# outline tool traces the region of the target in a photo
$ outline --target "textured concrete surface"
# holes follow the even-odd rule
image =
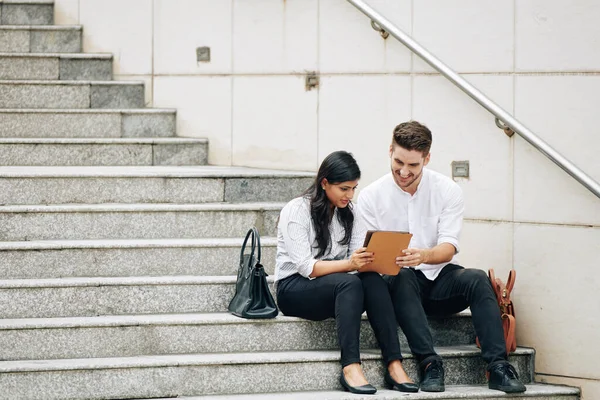
[[[235,277],[222,277],[218,279],[206,277],[180,277],[115,278],[69,278],[54,280],[37,280],[33,281],[21,280],[0,281],[0,304],[4,305],[0,311],[0,318],[29,318],[140,314],[203,312],[221,312],[226,310],[235,290]]]
[[[160,204],[104,205],[28,206],[12,206],[0,207],[0,224],[3,228],[0,234],[0,240],[16,241],[27,240],[86,239],[125,239],[134,238],[145,239],[168,238],[231,237],[239,237],[245,234],[250,227],[257,226],[264,235],[274,235],[276,231],[273,215],[277,214],[283,205],[276,203],[249,203],[242,205],[204,204],[176,205]],[[265,220],[273,221],[266,225]]]
[[[58,79],[59,75],[59,65],[58,58],[44,57],[33,57],[10,55],[0,56],[0,80],[47,80]]]
[[[15,2],[4,1],[0,3],[2,10],[0,14],[0,23],[4,25],[52,25],[54,20],[53,7],[53,3],[39,1],[37,5],[29,1]]]
[[[152,165],[206,165],[208,161],[208,143],[194,145],[186,144],[175,144],[155,145],[153,146]]]
[[[118,316],[81,318],[30,319],[0,320],[0,359],[16,360],[113,357],[147,355],[265,351],[339,350],[334,319],[317,322],[280,316],[273,320],[248,321],[228,314],[189,314]],[[430,321],[437,337],[435,346],[471,344],[475,341],[470,319],[457,316],[445,320],[455,319],[458,323],[448,324],[436,319]],[[363,315],[360,344],[362,349],[377,348],[378,344],[367,320]],[[456,341],[443,335],[448,329],[457,326],[462,336]],[[403,354],[410,354],[404,337],[399,330]],[[249,336],[262,340],[248,340]]]
[[[23,81],[18,83],[12,82],[0,81],[0,108],[49,108],[53,109],[60,108],[90,108],[90,86],[82,84],[59,84],[44,82]]]
[[[207,142],[198,140],[196,143],[189,140],[181,140],[182,144],[177,144],[177,139],[166,141],[138,140],[134,141],[126,139],[82,140],[73,139],[69,140],[60,139],[54,140],[43,139],[35,140],[20,139],[14,140],[0,139],[0,165],[5,166],[115,166],[187,165],[199,165],[206,164]]]
[[[122,125],[123,137],[170,137],[176,135],[176,115],[174,111],[169,112],[146,113],[124,112]]]
[[[250,201],[263,201],[266,199],[273,201],[288,201],[295,197],[299,196],[313,183],[314,177],[307,177],[305,178],[258,179],[247,179],[243,178],[237,179],[228,179],[225,190],[225,201],[235,202]]]
[[[23,30],[10,29],[4,28],[0,25],[0,52],[21,53],[30,51],[30,32]]]
[[[516,396],[510,396],[498,391],[488,389],[486,385],[447,385],[444,393],[430,393],[422,392],[409,394],[387,389],[379,388],[375,395],[366,395],[362,396],[339,390],[335,391],[284,392],[268,394],[264,393],[248,395],[207,396],[195,397],[181,397],[182,400],[233,400],[307,400],[311,399],[330,400],[373,400],[412,399],[416,400],[431,399],[477,399],[500,400],[508,398],[525,398],[531,400],[579,400],[579,389],[569,387],[538,384],[533,383],[527,385],[527,390],[524,394]],[[168,400],[164,398],[156,400]]]
[[[38,138],[42,137],[65,138],[80,137],[84,138],[137,137],[172,137],[175,133],[175,112],[170,110],[150,109],[146,110],[140,109],[133,113],[129,111],[88,109],[80,110],[0,110],[0,137],[18,137],[22,138],[33,137]]]
[[[292,391],[305,390],[339,390],[339,352],[335,351],[313,352],[238,353],[232,354],[159,356],[135,358],[83,360],[63,360],[36,362],[17,361],[0,363],[0,370],[20,373],[0,373],[0,385],[9,389],[6,393],[9,398],[54,399],[74,397],[92,399],[96,398],[171,397],[197,395]],[[480,384],[485,380],[483,363],[472,347],[439,350],[445,360],[448,384]],[[370,382],[378,386],[383,385],[383,366],[379,356],[373,351],[363,351],[362,356],[364,370]],[[529,381],[531,372],[528,366],[531,362],[531,353],[523,352],[512,359],[525,381]],[[414,361],[409,357],[405,362],[405,367],[411,376],[415,374]],[[463,365],[471,370],[468,375],[457,374],[452,371],[463,370]]]
[[[175,166],[135,167],[141,172],[136,175],[124,173],[131,170],[124,167],[112,166],[88,166],[89,175],[79,174],[84,169],[76,167],[49,166],[54,163],[91,164],[128,163],[151,164],[152,150],[159,146],[125,145],[108,145],[103,147],[90,145],[75,145],[71,146],[22,144],[17,146],[5,144],[0,139],[0,156],[4,157],[1,163],[39,163],[48,167],[32,166],[8,166],[0,168],[0,204],[48,204],[81,203],[97,204],[102,203],[197,203],[218,202],[227,201],[225,188],[230,180],[227,173],[220,175],[211,173],[211,166],[195,170],[190,166],[189,171],[197,171],[192,175],[170,175],[168,171],[178,172]],[[255,180],[266,187],[264,193],[257,193],[253,200],[284,202],[290,200],[285,191],[285,178],[247,178],[249,182]],[[290,179],[291,183],[287,185],[288,191],[300,191],[303,186],[301,180]],[[268,182],[272,179],[280,186],[280,194],[274,194]],[[245,198],[237,198],[239,203]]]
[[[78,58],[64,57],[64,56],[60,58],[60,80],[112,80],[112,72],[113,68],[112,63],[112,58],[102,57],[104,58]]]
[[[35,53],[77,53],[82,51],[82,30],[81,26],[71,27],[53,26],[46,29],[41,27],[31,30],[30,37],[30,52]]]
[[[222,201],[223,193],[223,181],[219,179],[140,178],[118,178],[54,178],[32,179],[0,179],[0,188],[4,190],[0,197],[7,204],[51,204],[74,203],[94,204],[107,203],[205,203]],[[151,156],[151,147],[147,152],[142,152],[137,156],[145,157],[149,163]]]
[[[78,277],[106,277],[187,275],[212,276],[235,275],[239,264],[239,255],[243,238],[192,239],[125,240],[103,241],[0,242],[0,275],[4,279]],[[276,245],[276,238],[262,237],[262,263],[269,275],[274,273]]]
[[[143,108],[145,104],[144,86],[143,83],[92,83],[91,89],[90,108],[97,108],[110,109],[119,108]]]

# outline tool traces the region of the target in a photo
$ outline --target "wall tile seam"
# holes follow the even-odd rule
[[[469,218],[465,217],[462,221],[467,222],[486,224],[505,224],[524,225],[541,226],[564,227],[583,228],[596,229],[600,229],[600,225],[591,224],[575,223],[542,222],[536,221],[514,220],[498,219],[476,218]]]
[[[562,378],[575,379],[588,381],[595,382],[600,382],[600,379],[577,376],[565,375],[555,374],[540,372],[535,372],[536,378],[539,374],[539,376],[549,377]]]
[[[302,72],[259,72],[231,73],[209,72],[187,73],[155,73],[151,74],[145,73],[136,73],[114,74],[121,76],[143,76],[166,77],[212,77],[216,76],[229,77],[255,77],[286,76],[305,77],[310,71]],[[594,72],[499,72],[457,72],[461,75],[492,76],[538,76],[542,77],[563,76],[589,76],[591,77],[600,76],[600,71]],[[444,76],[440,73],[428,72],[409,72],[405,71],[393,72],[362,72],[358,71],[342,72],[323,72],[315,71],[319,76],[324,77],[347,76],[435,76]]]

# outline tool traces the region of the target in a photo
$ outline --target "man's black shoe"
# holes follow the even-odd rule
[[[444,370],[442,361],[433,359],[430,363],[428,363],[425,367],[421,375],[420,390],[426,392],[445,392],[444,374]]]
[[[493,366],[489,371],[490,375],[488,384],[488,388],[502,391],[506,393],[519,393],[527,391],[525,385],[519,380],[518,375],[514,367],[508,363],[501,363]]]

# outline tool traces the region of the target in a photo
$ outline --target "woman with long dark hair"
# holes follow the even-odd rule
[[[390,387],[400,391],[415,392],[419,389],[406,374],[403,368],[393,307],[386,284],[378,273],[370,272],[360,272],[361,268],[373,261],[373,254],[367,252],[362,246],[365,236],[365,228],[351,201],[361,175],[359,167],[351,154],[343,150],[329,154],[323,161],[314,182],[302,196],[291,201],[282,209],[278,225],[278,239],[275,278],[277,288],[276,292],[279,308],[285,315],[320,321],[331,317],[335,318],[338,340],[341,350],[342,373],[339,380],[344,389],[357,394],[373,394],[377,391],[365,378],[360,362],[359,343],[361,316],[365,309],[381,349],[387,368],[385,380]]]

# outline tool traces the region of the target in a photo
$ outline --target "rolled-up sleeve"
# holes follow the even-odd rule
[[[452,244],[455,248],[457,253],[460,251],[459,246],[459,238],[462,226],[464,207],[464,202],[462,194],[462,191],[458,185],[453,185],[447,196],[447,201],[443,208],[440,216],[438,232],[438,239],[437,244],[448,243]]]
[[[312,244],[309,238],[311,219],[309,211],[300,207],[294,207],[286,216],[282,216],[280,223],[281,233],[283,237],[288,257],[296,266],[299,274],[308,279],[313,270],[314,265],[317,261],[312,254]]]

